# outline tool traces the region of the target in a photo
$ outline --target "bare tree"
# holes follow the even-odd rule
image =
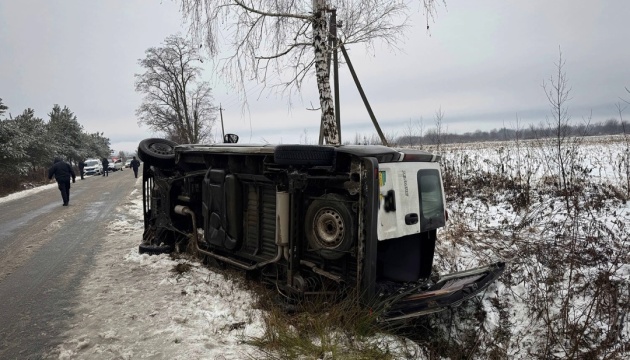
[[[434,122],[436,127],[427,132],[427,135],[431,138],[432,142],[436,145],[436,152],[440,152],[441,145],[444,141],[444,137],[447,131],[443,123],[444,116],[444,112],[440,107],[435,113]]]
[[[279,86],[282,92],[300,91],[303,81],[314,73],[318,86],[323,136],[328,144],[339,144],[340,138],[334,115],[334,106],[329,78],[329,56],[335,48],[333,44],[340,46],[344,44],[363,43],[370,45],[378,39],[395,48],[407,24],[408,2],[396,0],[301,0],[181,0],[181,11],[185,19],[189,21],[191,33],[198,39],[202,39],[209,54],[214,57],[221,51],[220,44],[228,47],[227,56],[219,65],[221,73],[244,94],[245,81],[254,80],[272,87]],[[436,0],[421,0],[428,20],[434,15]],[[337,42],[329,41],[329,25],[337,29]],[[337,16],[338,22],[329,24],[328,14],[334,11]]]
[[[421,117],[418,119],[413,120],[413,122],[410,118],[406,127],[403,131],[403,137],[397,141],[406,144],[410,147],[417,145],[422,149],[422,139],[424,135],[424,129],[423,118]]]
[[[211,130],[216,118],[216,107],[212,105],[211,89],[208,83],[200,80],[201,74],[201,69],[198,63],[202,61],[197,48],[180,36],[174,35],[167,38],[161,47],[153,47],[146,50],[146,57],[139,60],[139,64],[145,69],[144,73],[135,75],[136,79],[136,91],[144,94],[143,102],[136,111],[140,123],[144,123],[154,130],[160,132],[165,132],[169,138],[180,143],[199,143],[210,138]]]
[[[567,203],[567,208],[570,208],[570,199],[571,187],[575,186],[576,168],[578,149],[581,144],[582,137],[579,136],[571,137],[571,117],[568,112],[568,107],[567,103],[571,99],[570,95],[571,89],[569,86],[567,77],[564,71],[565,62],[563,58],[561,49],[559,49],[559,59],[556,64],[556,73],[550,77],[549,82],[543,81],[543,85],[550,108],[552,117],[547,119],[548,130],[552,138],[552,148],[544,154],[548,158],[548,163],[554,167],[551,171],[557,176],[560,190],[565,194],[564,198]],[[584,130],[588,132],[588,125]]]
[[[622,104],[617,102],[616,107],[618,112],[623,133],[623,138],[625,146],[624,151],[620,155],[620,159],[618,167],[618,170],[621,176],[622,182],[625,177],[625,184],[622,185],[622,188],[625,188],[626,195],[626,199],[630,199],[630,128],[627,127],[627,122],[623,118],[623,113],[628,106],[622,106]],[[629,93],[630,90],[626,89]]]

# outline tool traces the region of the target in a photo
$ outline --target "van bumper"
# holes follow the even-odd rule
[[[431,286],[418,286],[389,297],[380,302],[380,321],[391,321],[407,319],[438,312],[459,305],[463,302],[477,295],[483,291],[505,271],[505,262],[498,262],[490,265],[450,274],[443,276]]]

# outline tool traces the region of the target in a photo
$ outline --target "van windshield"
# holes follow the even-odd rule
[[[85,162],[86,166],[93,166],[98,165],[98,161],[94,160],[89,160]]]

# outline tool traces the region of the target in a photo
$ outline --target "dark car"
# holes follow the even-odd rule
[[[443,276],[433,273],[433,259],[438,229],[446,224],[445,199],[438,156],[424,151],[376,146],[355,146],[203,144],[181,145],[162,139],[146,139],[139,143],[138,155],[143,162],[144,223],[145,229],[139,251],[145,253],[183,251],[190,247],[202,257],[251,272],[283,294],[293,298],[322,294],[357,294],[361,303],[377,311],[381,320],[397,320],[440,311],[477,295],[503,272],[505,264],[501,263]]]

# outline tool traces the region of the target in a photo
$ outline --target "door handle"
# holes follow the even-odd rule
[[[418,223],[418,218],[419,220],[418,214],[414,213],[410,213],[410,214],[405,215],[405,221],[406,225],[413,225]]]

